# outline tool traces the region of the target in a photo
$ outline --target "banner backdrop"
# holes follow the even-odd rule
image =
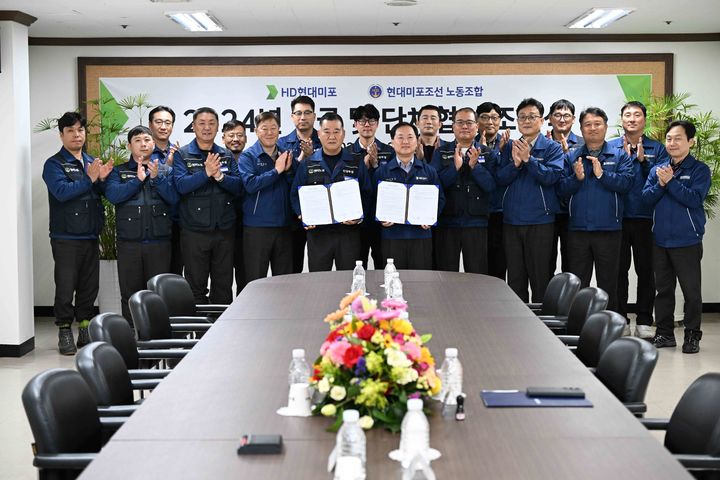
[[[620,108],[628,96],[638,96],[651,90],[652,75],[487,75],[415,76],[255,77],[131,77],[101,77],[99,88],[103,105],[111,105],[125,97],[147,93],[150,104],[171,106],[177,115],[172,141],[184,144],[194,139],[191,128],[192,114],[196,108],[207,106],[214,108],[220,116],[220,123],[235,119],[242,121],[248,129],[248,146],[256,142],[254,116],[264,111],[275,111],[281,119],[281,136],[292,131],[290,101],[301,94],[315,99],[317,118],[327,111],[339,113],[345,121],[347,142],[354,140],[356,132],[352,129],[351,112],[359,105],[373,103],[381,113],[381,124],[376,137],[388,143],[390,128],[400,120],[414,122],[422,106],[428,104],[439,105],[443,111],[441,137],[449,141],[452,137],[451,120],[454,110],[464,107],[476,108],[482,102],[491,101],[501,106],[503,113],[501,129],[515,130],[515,108],[524,97],[535,97],[544,104],[546,117],[550,106],[556,99],[565,98],[576,104],[576,117],[587,106],[599,107],[607,112],[611,128],[608,136],[614,136]],[[147,125],[148,119],[130,118],[124,124],[130,128],[140,123]],[[573,130],[579,134],[577,122]]]

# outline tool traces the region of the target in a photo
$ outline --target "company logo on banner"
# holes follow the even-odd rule
[[[177,117],[172,140],[183,144],[192,140],[192,114],[198,107],[209,106],[219,112],[221,124],[230,120],[241,120],[248,128],[248,146],[256,141],[254,117],[263,111],[274,111],[281,119],[281,136],[292,132],[290,101],[297,96],[306,95],[314,99],[318,118],[329,111],[340,114],[346,122],[347,142],[353,141],[356,135],[350,119],[354,108],[372,102],[382,114],[377,135],[380,140],[389,142],[389,130],[399,121],[416,122],[422,105],[431,104],[441,108],[441,136],[448,141],[452,136],[451,121],[455,110],[465,107],[475,108],[483,102],[490,101],[499,105],[502,111],[501,129],[515,130],[515,108],[524,97],[535,97],[544,104],[547,116],[550,105],[557,99],[566,98],[576,105],[576,117],[586,106],[601,107],[608,114],[610,126],[615,124],[626,95],[641,89],[649,90],[651,79],[650,75],[512,75],[458,76],[367,77],[287,77],[265,78],[254,77],[158,78],[100,78],[101,87],[117,100],[141,93],[147,94],[150,104],[171,106]],[[139,118],[129,118],[125,126],[131,127],[141,122]],[[579,134],[579,127],[576,123],[573,130]],[[148,125],[147,117],[141,123]]]

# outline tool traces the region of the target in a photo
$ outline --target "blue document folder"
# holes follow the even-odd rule
[[[528,397],[525,391],[497,390],[482,390],[480,394],[484,404],[489,408],[508,408],[512,407],[531,408],[554,407],[593,407],[592,403],[586,398],[546,397],[539,398],[535,397]]]

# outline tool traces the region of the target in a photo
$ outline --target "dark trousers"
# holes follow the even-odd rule
[[[272,276],[288,274],[292,273],[293,262],[292,241],[292,233],[289,227],[251,227],[245,226],[243,230],[243,242],[246,279],[247,283],[260,278],[266,278],[268,271],[268,267],[272,267]]]
[[[363,260],[363,265],[366,270],[368,269],[368,263],[370,252],[374,263],[374,269],[384,269],[386,256],[382,253],[382,246],[384,242],[381,238],[381,226],[375,222],[371,225],[366,227],[361,227],[361,251],[359,259]]]
[[[208,303],[208,277],[210,281],[209,302],[215,304],[231,304],[233,297],[232,292],[233,272],[234,228],[223,230],[216,230],[208,232],[195,232],[183,230],[181,236],[182,251],[185,263],[185,276],[190,285],[197,304]]]
[[[168,273],[171,259],[171,241],[147,243],[128,241],[117,241],[118,262],[118,277],[121,294],[122,315],[130,322],[132,318],[128,306],[128,298],[137,291],[147,289],[147,281],[152,277],[161,273]]]
[[[244,264],[243,243],[243,226],[241,222],[237,222],[236,226],[234,244],[234,257],[233,255],[236,287],[236,295],[239,295],[247,283]]]
[[[460,255],[462,251],[464,272],[471,273],[488,274],[487,237],[488,233],[486,227],[437,227],[436,232],[436,241],[434,247],[437,270],[459,272]]]
[[[292,236],[292,252],[293,260],[292,273],[302,273],[304,265],[305,252],[305,248],[307,240],[307,235],[301,221],[294,219],[291,226]]]
[[[534,225],[504,225],[503,236],[507,264],[508,284],[523,302],[528,302],[528,282],[532,291],[532,303],[541,303],[548,283],[551,277],[550,262],[551,250],[554,232],[554,223]]]
[[[565,213],[557,213],[554,228],[553,244],[551,252],[551,258],[550,262],[551,274],[555,273],[557,266],[558,243],[560,247],[561,267],[561,272],[569,272],[568,251],[568,235],[569,215]]]
[[[89,320],[94,316],[94,304],[99,290],[99,253],[97,240],[79,240],[51,239],[51,246],[54,263],[54,271],[55,293],[54,306],[55,324],[59,326],[71,324],[74,319],[78,321]]]
[[[676,282],[679,282],[684,297],[684,322],[685,330],[700,330],[701,324],[702,302],[701,279],[701,261],[703,254],[702,243],[693,246],[674,248],[664,248],[653,245],[653,262],[657,295],[655,299],[655,309],[657,330],[656,335],[673,336]]]
[[[487,232],[488,238],[488,274],[505,281],[507,269],[505,252],[503,240],[503,212],[490,213]]]
[[[617,294],[618,302],[618,312],[627,318],[628,308],[627,304],[628,300],[629,279],[628,274],[632,260],[637,278],[636,302],[637,324],[650,326],[653,322],[653,310],[655,291],[652,254],[653,254],[652,219],[623,219],[623,225],[619,259],[619,270]]]
[[[181,228],[178,222],[173,222],[172,226],[171,249],[171,255],[170,268],[169,272],[179,275],[183,275],[184,264],[183,260],[181,244]]]
[[[570,231],[568,236],[569,244],[569,264],[570,271],[579,277],[583,288],[589,286],[594,265],[597,285],[609,295],[608,310],[617,310],[617,286],[619,263],[619,253],[622,231],[594,231],[590,232],[580,231]]]
[[[396,269],[430,270],[432,266],[432,238],[424,238],[422,239],[382,239],[382,249],[383,255],[386,255],[381,264],[387,263],[387,258],[393,258]]]
[[[354,270],[356,260],[360,259],[361,246],[360,235],[361,227],[348,225],[333,225],[329,226],[321,226],[307,231],[308,260],[310,272],[332,270],[334,260],[336,270]]]

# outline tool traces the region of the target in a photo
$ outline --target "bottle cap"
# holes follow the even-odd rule
[[[292,352],[292,358],[296,358],[294,359],[300,358],[304,358],[305,356],[305,350],[301,348],[297,348],[299,349],[293,349]]]
[[[418,411],[422,410],[423,406],[423,402],[422,399],[417,398],[415,399],[408,399],[407,403],[407,407],[408,411]]]
[[[392,258],[388,258],[387,261],[388,264],[394,264],[394,259]]]
[[[359,419],[359,412],[356,410],[351,409],[347,410],[343,410],[343,421],[344,423],[353,422],[357,422]]]
[[[456,348],[446,348],[445,352],[445,356],[448,357],[457,357],[458,355],[458,349]]]
[[[356,266],[362,266],[363,263],[362,260],[356,260]]]

